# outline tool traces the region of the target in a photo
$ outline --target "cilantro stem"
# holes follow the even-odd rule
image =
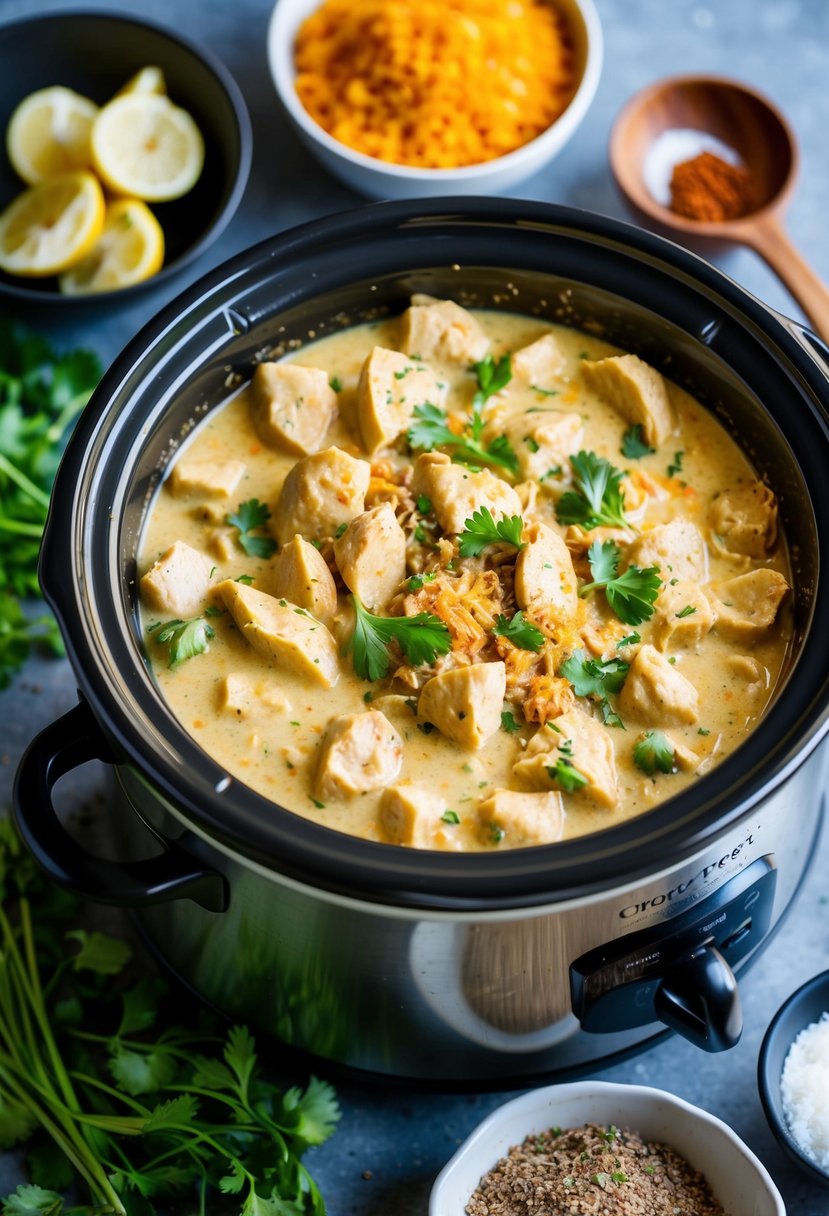
[[[5,456],[0,452],[0,471],[16,484],[20,489],[41,506],[45,510],[49,508],[49,496],[32,481]]]
[[[92,390],[84,390],[69,401],[58,416],[46,431],[44,438],[47,444],[53,444],[58,442],[71,421],[84,409],[92,394]]]

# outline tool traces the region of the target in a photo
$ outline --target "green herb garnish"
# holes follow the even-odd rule
[[[576,650],[560,667],[558,672],[570,681],[578,697],[595,696],[603,700],[609,694],[618,693],[622,687],[629,671],[630,664],[616,658],[604,661],[587,657],[583,650]]]
[[[460,823],[460,817],[456,811],[447,808],[441,816],[441,821],[442,821],[448,824],[457,825]]]
[[[674,462],[667,467],[667,475],[672,478],[674,477],[683,470],[684,451],[677,451],[674,455]]]
[[[437,656],[448,653],[451,648],[451,632],[442,620],[429,612],[407,617],[383,617],[372,614],[363,605],[357,596],[351,595],[356,615],[355,626],[348,648],[352,655],[355,672],[362,678],[374,681],[381,680],[387,673],[390,665],[389,644],[396,642],[411,665],[416,666],[433,662]]]
[[[593,581],[580,587],[579,595],[583,597],[598,588],[603,588],[610,607],[622,621],[630,625],[637,625],[649,619],[654,613],[654,605],[662,585],[658,567],[642,568],[630,565],[621,576],[617,574],[621,551],[615,542],[607,540],[602,542],[594,541],[587,552]]]
[[[554,765],[546,767],[550,779],[556,781],[565,792],[572,793],[577,792],[588,784],[588,778],[581,772],[566,758],[557,759]]]
[[[648,775],[652,775],[657,771],[668,774],[674,772],[674,746],[662,731],[650,730],[634,745],[633,754],[635,764]]]
[[[334,534],[334,538],[338,540],[344,535],[347,530],[348,526],[348,522],[341,522],[338,526]]]
[[[516,733],[521,729],[521,725],[516,719],[514,715],[511,711],[502,711],[501,716],[501,725],[502,729],[509,733]]]
[[[493,631],[495,635],[508,638],[516,647],[538,653],[545,641],[545,636],[542,631],[524,617],[523,611],[518,610],[510,620],[503,613],[497,616]]]
[[[686,618],[696,613],[696,607],[690,604],[686,604],[680,611],[674,614],[678,618]]]
[[[209,650],[208,642],[216,636],[212,626],[201,616],[185,620],[174,619],[164,623],[158,622],[148,628],[148,632],[153,632],[156,643],[169,646],[169,668],[173,669],[183,662]]]
[[[421,589],[425,584],[433,582],[437,576],[435,572],[427,572],[413,575],[408,579],[407,588],[409,592],[415,592]]]
[[[656,451],[644,440],[643,431],[641,424],[634,424],[624,432],[621,445],[621,452],[627,459],[640,459]]]
[[[342,384],[340,378],[336,376],[331,376],[329,382],[330,386],[332,390],[338,393],[342,390]]]
[[[620,639],[616,644],[616,649],[620,649],[637,644],[641,642],[641,635],[635,631]]]
[[[624,496],[620,484],[624,474],[609,462],[595,453],[583,450],[569,459],[573,469],[575,489],[566,492],[557,503],[556,518],[562,523],[577,524],[588,530],[600,525],[628,528],[629,523],[624,513]]]
[[[226,523],[238,529],[238,543],[247,556],[264,559],[271,557],[276,549],[276,542],[272,537],[251,535],[254,529],[263,527],[271,516],[269,507],[254,498],[238,504],[237,513],[226,515]]]
[[[523,521],[521,516],[502,517],[496,521],[488,507],[484,506],[473,512],[471,518],[465,520],[463,530],[459,536],[459,552],[461,557],[477,556],[489,545],[500,543],[508,543],[520,550],[524,547],[521,537],[523,529]]]
[[[481,440],[484,423],[480,410],[476,411],[473,402],[473,413],[462,435],[455,434],[448,425],[446,412],[431,403],[415,405],[413,421],[407,433],[408,443],[413,450],[429,451],[439,447],[451,448],[454,459],[477,468],[482,464],[493,464],[504,468],[516,475],[519,470],[518,459],[512,446],[505,435],[498,436],[485,446]]]

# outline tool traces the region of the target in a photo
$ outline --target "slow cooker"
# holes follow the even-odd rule
[[[741,1033],[738,975],[758,954],[790,904],[807,867],[822,814],[829,679],[826,581],[821,577],[829,543],[829,352],[813,335],[769,310],[704,261],[662,239],[607,218],[536,202],[447,200],[368,206],[293,230],[232,259],[177,299],[136,338],[109,370],[80,421],[58,473],[40,563],[44,594],[57,615],[80,688],[81,703],[34,740],[17,773],[14,810],[25,842],[53,879],[92,899],[134,907],[152,948],[202,999],[292,1046],[365,1072],[459,1084],[516,1084],[545,1075],[585,1071],[672,1028],[710,1052],[730,1047]],[[323,828],[264,799],[225,772],[175,720],[155,685],[141,642],[136,607],[136,552],[147,512],[171,457],[190,430],[249,376],[253,361],[355,322],[400,311],[414,290],[452,298],[469,306],[507,308],[581,327],[643,357],[697,396],[732,433],[778,496],[794,574],[794,642],[780,690],[766,716],[734,754],[691,787],[635,820],[556,845],[462,856],[376,844]],[[118,791],[108,810],[123,860],[96,858],[66,832],[53,808],[52,787],[61,774],[95,756],[112,766]]]

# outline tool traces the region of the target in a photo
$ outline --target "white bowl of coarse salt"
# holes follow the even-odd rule
[[[661,1198],[665,1213],[677,1212],[675,1186],[683,1186],[681,1210],[685,1216],[787,1216],[782,1197],[761,1162],[724,1122],[668,1092],[650,1087],[588,1081],[550,1086],[531,1091],[499,1107],[473,1131],[437,1177],[430,1196],[429,1216],[475,1216],[485,1211],[492,1216],[528,1216],[537,1210],[624,1213],[635,1210],[658,1211]],[[634,1189],[639,1206],[628,1205]]]
[[[809,981],[788,998],[775,1016],[766,1033],[759,1056],[758,1079],[761,1099],[771,1128],[781,1145],[797,1163],[815,1179],[829,1186],[829,970]]]

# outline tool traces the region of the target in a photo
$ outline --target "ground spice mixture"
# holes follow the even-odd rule
[[[465,1207],[467,1216],[728,1216],[715,1199],[705,1178],[668,1145],[644,1142],[639,1135],[628,1130],[589,1124],[564,1131],[557,1128],[529,1138],[514,1148],[482,1180]]]
[[[671,209],[676,213],[698,221],[717,222],[739,218],[752,210],[755,205],[753,183],[750,173],[743,167],[731,164],[713,153],[706,151],[691,159],[675,165],[670,182]]]

